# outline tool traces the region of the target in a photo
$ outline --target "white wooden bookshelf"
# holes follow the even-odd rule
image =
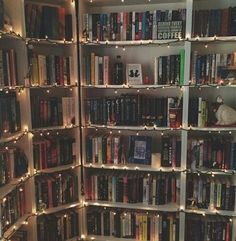
[[[194,214],[224,216],[230,217],[233,225],[232,232],[232,241],[236,239],[236,222],[235,218],[236,210],[232,211],[200,209],[190,209],[186,207],[186,181],[187,175],[198,175],[219,176],[224,179],[229,177],[235,180],[234,170],[200,169],[192,170],[187,168],[187,141],[191,136],[196,134],[200,136],[222,134],[235,136],[235,127],[226,127],[222,126],[206,127],[203,128],[188,126],[188,119],[189,99],[194,96],[203,96],[212,100],[218,95],[224,96],[225,102],[230,103],[235,107],[235,93],[234,89],[235,85],[219,85],[215,84],[203,85],[192,85],[190,72],[191,66],[191,54],[195,49],[202,53],[231,53],[236,50],[235,46],[236,36],[193,37],[192,36],[192,27],[193,11],[197,9],[209,9],[226,8],[231,6],[235,6],[235,1],[231,0],[227,1],[206,1],[202,0],[170,1],[155,0],[149,1],[128,0],[122,1],[108,0],[86,1],[84,0],[80,2],[80,22],[83,23],[83,14],[121,12],[135,11],[140,12],[158,9],[159,10],[186,8],[186,33],[185,38],[174,40],[149,40],[127,41],[96,41],[83,39],[82,30],[82,23],[80,30],[80,63],[82,67],[82,57],[93,52],[99,56],[110,55],[113,60],[115,56],[120,55],[123,63],[133,62],[142,64],[145,67],[149,66],[149,72],[154,73],[154,57],[163,55],[176,54],[181,48],[185,48],[185,70],[184,77],[185,81],[182,86],[150,85],[137,85],[133,86],[125,85],[96,85],[86,84],[82,69],[80,77],[82,88],[82,99],[86,99],[90,96],[97,97],[115,96],[121,93],[130,93],[134,94],[138,92],[151,95],[152,91],[157,95],[164,92],[167,96],[176,95],[181,91],[183,94],[183,105],[182,126],[178,129],[157,127],[129,126],[112,126],[83,123],[83,132],[84,140],[87,133],[108,133],[124,135],[128,135],[135,132],[141,135],[143,131],[148,135],[153,132],[156,136],[160,136],[167,131],[167,133],[180,133],[182,146],[181,153],[181,167],[173,170],[180,175],[180,202],[175,209],[179,214],[180,219],[179,236],[179,240],[185,241],[186,214]],[[133,171],[154,172],[171,172],[173,168],[168,168],[122,164],[115,165],[111,164],[86,163],[85,146],[83,152],[83,160],[85,171],[93,169],[113,171],[115,170],[131,172]],[[91,206],[102,207],[127,208],[142,210],[146,208],[141,205],[135,204],[115,203],[111,203],[103,201],[86,201],[87,209]],[[86,223],[82,233],[89,240],[132,240],[107,236],[86,235]],[[167,205],[165,210],[170,211],[174,209]],[[153,210],[159,211],[158,207]],[[144,69],[144,77],[146,73]]]
[[[24,183],[26,187],[26,197],[25,202],[27,213],[22,217],[5,232],[0,231],[0,239],[7,236],[9,241],[11,235],[17,230],[22,228],[28,232],[27,240],[37,241],[37,219],[35,187],[35,177],[41,173],[48,173],[61,172],[70,170],[78,175],[78,201],[57,207],[45,210],[44,214],[51,214],[69,209],[78,210],[79,216],[81,216],[79,209],[81,208],[80,197],[80,155],[79,120],[78,74],[76,17],[76,10],[75,1],[67,0],[48,0],[42,1],[32,0],[4,0],[4,4],[5,12],[11,20],[12,25],[11,32],[2,30],[0,32],[0,48],[13,48],[17,56],[17,70],[19,86],[2,86],[0,92],[6,93],[14,90],[20,102],[21,116],[21,131],[0,140],[1,145],[15,145],[21,148],[25,153],[29,163],[28,176],[14,180],[7,185],[0,188],[0,193],[1,199],[15,187],[18,183]],[[71,40],[58,40],[30,38],[26,35],[26,28],[25,19],[26,15],[25,8],[25,3],[31,3],[39,5],[60,6],[64,6],[66,13],[72,14],[72,33],[73,35]],[[48,96],[59,96],[57,97],[70,96],[75,98],[75,125],[54,127],[49,126],[41,128],[32,128],[31,117],[31,95]],[[71,84],[62,86],[53,85],[45,86],[33,86],[29,85],[29,75],[30,67],[28,59],[28,49],[37,54],[52,55],[71,56]],[[64,137],[66,135],[75,138],[74,154],[76,158],[75,162],[71,164],[43,170],[36,171],[34,167],[33,152],[33,138],[39,138],[41,132],[44,137],[51,135]],[[78,225],[78,230],[81,228]]]

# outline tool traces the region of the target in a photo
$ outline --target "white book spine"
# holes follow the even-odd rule
[[[132,15],[132,40],[135,40],[135,13],[133,10]]]
[[[152,28],[153,26],[152,33],[152,40],[156,40],[157,38],[157,23],[156,14],[156,10],[154,10],[153,13],[153,24]]]

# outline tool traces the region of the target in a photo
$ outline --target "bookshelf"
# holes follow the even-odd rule
[[[235,240],[235,174],[232,150],[235,139],[235,125],[217,125],[212,112],[211,105],[220,94],[226,104],[235,108],[234,93],[234,77],[225,77],[229,71],[233,75],[235,57],[235,29],[222,17],[216,18],[227,11],[235,12],[235,1],[204,1],[198,0],[176,1],[123,1],[119,2],[110,0],[104,1],[80,1],[80,57],[83,110],[83,161],[85,180],[85,199],[87,221],[81,232],[90,240],[151,240],[155,240],[152,227],[148,231],[152,237],[140,236],[136,228],[136,234],[132,233],[132,215],[141,215],[148,223],[163,222],[154,218],[167,214],[168,226],[178,230],[174,238],[170,235],[166,240],[213,240],[217,237],[211,237],[204,230],[211,230],[219,235],[226,233],[225,240]],[[165,175],[173,175],[179,179],[178,187],[180,196],[179,202],[160,205],[144,204],[144,200],[134,204],[129,198],[135,187],[129,179],[141,176],[145,181],[139,185],[153,196],[153,186],[157,185],[152,176]],[[183,36],[172,39],[156,39],[163,36],[162,24],[155,26],[154,22],[159,15],[157,10],[169,13],[163,21],[168,21],[177,9],[186,9]],[[180,124],[172,123],[170,119],[163,123],[153,117],[158,100],[152,101],[156,97],[169,98],[170,104],[172,96],[181,99],[180,110]],[[130,157],[135,160],[130,153],[132,139],[137,140],[145,136],[151,137],[151,163],[129,163]],[[127,64],[142,64],[142,83],[130,84],[125,73]],[[114,85],[114,74],[117,55],[122,57],[124,81]],[[170,80],[177,71],[167,64],[166,59],[172,63],[173,58],[180,73],[177,72],[177,82]],[[172,152],[171,162],[164,160],[165,152]],[[179,155],[181,165],[177,165],[172,150]],[[120,179],[122,191],[116,181],[112,181],[110,176]],[[119,196],[123,191],[123,200],[114,198],[114,193]],[[109,78],[107,79],[106,65],[109,61]],[[144,183],[149,176],[148,192]],[[113,230],[120,227],[122,232],[118,234]],[[173,144],[165,149],[165,141]],[[225,23],[217,22],[217,27],[214,19],[220,19]],[[153,34],[159,28],[162,35]],[[169,228],[167,236],[175,232]],[[116,217],[117,212],[124,212],[120,217]],[[145,230],[142,222],[138,228]],[[178,219],[168,216],[171,212]],[[117,147],[122,154],[116,155]],[[166,110],[162,108],[162,113],[165,117]],[[165,66],[168,70],[163,70],[159,66]],[[141,101],[137,98],[132,96],[141,96]],[[167,81],[163,83],[163,74]],[[182,146],[176,146],[179,140]],[[215,63],[211,61],[216,58]],[[177,140],[176,144],[172,139]]]
[[[15,163],[12,152],[13,146],[24,153],[28,168],[15,177],[12,166],[5,168],[5,180],[0,179],[3,184],[0,188],[0,219],[0,240],[54,240],[61,231],[61,240],[191,240],[215,240],[224,234],[224,241],[234,241],[236,237],[235,146],[235,125],[216,125],[211,105],[220,95],[225,103],[235,109],[235,79],[230,76],[235,74],[235,49],[236,33],[234,28],[217,22],[217,28],[213,23],[221,13],[225,13],[223,20],[227,19],[227,11],[231,11],[231,16],[235,19],[235,0],[222,1],[204,0],[154,0],[150,1],[128,0],[118,2],[114,0],[77,0],[0,0],[4,5],[7,23],[0,31],[0,80],[0,114],[8,104],[13,115],[1,117],[0,127],[0,157]],[[126,64],[132,64],[138,71],[142,70],[142,79],[126,75]],[[162,24],[152,25],[159,13],[171,27],[172,33]],[[110,36],[106,24],[108,13],[110,18]],[[11,208],[11,203],[17,199],[21,205]],[[123,74],[120,70],[118,58],[123,65]],[[67,26],[61,29],[57,23]],[[54,234],[49,229],[58,230]],[[114,75],[116,67],[119,71]],[[105,68],[105,63],[111,67]],[[65,17],[65,22],[60,20]]]
[[[19,240],[23,241],[34,240],[56,240],[59,231],[49,235],[47,227],[52,227],[51,222],[58,222],[57,228],[63,229],[67,226],[67,230],[63,234],[63,240],[73,240],[80,235],[81,215],[81,201],[80,193],[81,187],[80,146],[78,74],[77,50],[76,15],[76,6],[74,1],[67,0],[23,1],[2,0],[5,22],[0,31],[1,67],[1,84],[0,88],[1,100],[1,165],[10,165],[6,172],[7,181],[3,180],[0,188],[1,204],[0,211],[1,215],[0,240]],[[23,153],[27,164],[27,170],[22,170],[14,173],[18,162],[24,160],[14,159],[14,155],[19,156],[19,151]],[[12,116],[3,117],[5,107],[12,111]],[[14,154],[14,149],[19,150]]]

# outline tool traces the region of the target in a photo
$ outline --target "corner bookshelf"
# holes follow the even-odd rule
[[[0,188],[1,200],[1,219],[0,240],[20,240],[24,241],[35,240],[54,240],[61,230],[50,235],[49,239],[43,235],[48,235],[47,225],[52,228],[54,224],[50,223],[50,219],[59,224],[62,229],[71,224],[71,230],[62,231],[63,240],[72,240],[80,236],[81,214],[80,190],[81,186],[80,144],[78,79],[76,19],[76,7],[74,1],[66,0],[26,1],[22,0],[16,1],[3,0],[5,25],[0,34],[1,57],[6,55],[10,59],[6,66],[1,66],[4,77],[0,87],[1,97],[12,96],[19,102],[20,112],[14,115],[20,115],[21,122],[16,131],[1,129],[1,150],[9,151],[13,169],[16,163],[12,158],[14,149],[20,150],[27,161],[27,171],[16,177],[11,173],[12,178]],[[21,206],[20,211],[7,206],[9,201]],[[5,214],[9,208],[9,213],[20,212],[18,216],[12,214],[8,218]],[[17,201],[16,191],[21,198]],[[18,123],[10,123],[11,127]]]
[[[201,240],[208,238],[214,240],[204,230],[212,229],[219,234],[226,233],[225,240],[235,240],[235,169],[232,151],[230,161],[228,146],[234,147],[235,135],[235,125],[216,125],[216,121],[206,120],[198,115],[199,108],[195,114],[192,114],[201,101],[201,106],[207,103],[209,118],[212,111],[210,107],[211,103],[215,102],[217,96],[221,95],[225,103],[235,108],[234,93],[235,83],[224,83],[223,76],[217,77],[219,81],[203,81],[204,77],[202,71],[206,72],[200,59],[202,55],[219,54],[232,54],[231,60],[235,62],[235,28],[220,34],[219,25],[214,25],[215,12],[221,16],[221,12],[229,10],[235,14],[235,1],[202,1],[198,0],[176,1],[167,1],[155,0],[143,2],[133,0],[117,2],[112,0],[98,1],[80,1],[80,57],[83,110],[83,162],[85,181],[85,201],[86,209],[84,226],[82,230],[83,237],[93,240],[155,240],[153,232],[155,223],[166,222],[174,229],[167,231],[169,235],[178,230],[175,235],[164,240],[188,240],[192,239]],[[177,184],[173,190],[179,193],[179,201],[175,203],[168,202],[160,205],[154,204],[143,197],[138,201],[133,201],[129,194],[123,194],[123,199],[112,196],[118,191],[115,183],[123,181],[122,192],[133,193],[132,178],[141,177],[140,186],[144,186],[144,182],[149,181],[148,192],[153,188],[153,180],[164,173],[165,176],[172,175],[178,179]],[[153,103],[141,107],[148,110],[143,114],[146,118],[145,122],[139,121],[140,110],[130,107],[128,103],[135,102],[130,96],[144,96],[150,99],[156,97],[168,98],[172,97],[181,98],[182,104],[182,113],[181,124],[173,126],[168,122],[164,125],[160,125],[157,120],[153,121],[151,110]],[[144,27],[151,22],[151,31],[157,31],[158,26],[154,26],[154,15],[159,11],[175,14],[178,9],[185,9],[184,34],[173,39],[157,39],[157,35],[147,36]],[[163,56],[180,55],[184,55],[182,78],[180,82],[173,84],[170,79],[165,83],[157,81],[158,67]],[[122,83],[114,84],[114,65],[116,61],[116,56],[121,56],[124,73],[127,64],[142,64],[142,83],[130,84],[125,76]],[[138,142],[138,137],[149,136],[152,140],[151,154],[151,163],[129,163],[130,151],[132,140],[136,136]],[[171,164],[167,168],[163,162],[164,154],[163,149],[166,136],[181,142],[180,148],[174,145],[175,152],[179,154],[180,165]],[[225,163],[217,166],[213,160],[215,153],[209,153],[206,159],[206,149],[212,142],[222,146],[226,140],[229,145],[218,152],[218,163]],[[117,158],[115,145],[111,147],[111,153],[107,154],[107,142],[110,137],[113,142],[119,142],[119,148],[125,152],[125,159],[121,160]],[[126,107],[121,107],[125,113],[124,108],[131,108],[134,119],[124,116],[120,118],[116,116],[123,112],[119,109],[119,101],[123,98]],[[151,233],[150,237],[133,230],[132,222]],[[110,71],[108,79],[106,79],[107,70],[98,69],[106,63],[108,55]],[[140,216],[150,224],[148,229],[144,221],[139,224]],[[112,106],[104,115],[105,104]],[[220,75],[213,68],[212,74]],[[212,33],[211,27],[219,32]],[[118,234],[112,228],[120,230]],[[234,70],[233,66],[226,69]],[[225,27],[230,29],[230,23]],[[213,163],[206,164],[206,160]],[[225,198],[229,203],[225,205]],[[198,234],[203,233],[204,237]],[[219,18],[224,21],[223,17]],[[131,36],[128,31],[132,32]]]

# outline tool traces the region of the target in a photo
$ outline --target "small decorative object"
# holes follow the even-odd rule
[[[213,110],[214,113],[217,120],[216,125],[231,125],[236,124],[236,112],[234,109],[227,105],[223,103],[223,100],[221,96],[218,96],[216,101],[217,102],[212,104]]]
[[[219,79],[220,80],[220,84],[225,84],[223,85],[230,84],[236,84],[236,66],[219,66],[217,70]]]
[[[5,13],[4,14],[4,26],[3,27],[4,31],[9,32],[13,30],[13,27],[12,22],[10,16]]]
[[[127,64],[126,67],[126,75],[127,83],[131,85],[141,85],[142,83],[142,71],[141,64]]]

